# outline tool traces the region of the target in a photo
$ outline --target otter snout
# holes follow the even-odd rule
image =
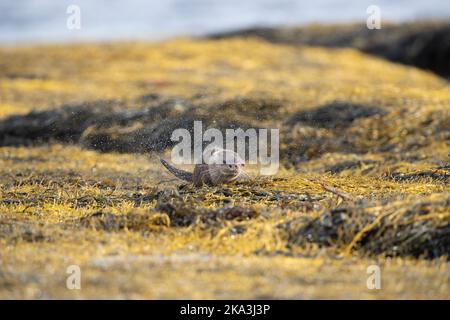
[[[231,176],[235,176],[239,174],[240,173],[242,169],[241,166],[243,165],[239,164],[225,164],[223,167],[224,172]]]

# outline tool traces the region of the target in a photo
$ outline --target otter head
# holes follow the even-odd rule
[[[214,148],[208,156],[204,155],[205,162],[212,166],[216,169],[219,170],[221,175],[224,176],[231,177],[229,178],[237,177],[243,172],[245,164],[244,160],[235,152],[231,150],[226,149]]]
[[[245,166],[243,163],[229,164],[225,164],[227,163],[223,164],[220,164],[221,170],[222,171],[224,175],[226,175],[230,177],[236,177],[240,175],[243,170],[244,165]]]

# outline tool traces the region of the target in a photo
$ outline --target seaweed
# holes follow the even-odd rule
[[[405,202],[395,203],[382,206],[370,207],[355,206],[329,210],[305,224],[302,220],[300,224],[293,220],[280,227],[286,229],[288,234],[288,243],[303,246],[307,243],[314,243],[324,246],[338,246],[343,254],[354,250],[361,251],[373,255],[398,256],[407,256],[433,258],[444,257],[448,259],[450,255],[450,198],[445,198],[441,200]]]

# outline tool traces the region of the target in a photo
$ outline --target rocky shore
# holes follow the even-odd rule
[[[0,49],[0,298],[246,298],[362,298],[373,299],[396,298],[449,299],[450,210],[449,165],[450,84],[443,77],[406,64],[416,65],[448,76],[448,34],[412,26],[385,27],[372,36],[357,27],[313,26],[307,29],[252,30],[205,39],[176,39],[157,43],[135,42],[35,46]],[[250,167],[251,182],[196,189],[173,178],[163,170],[156,156],[169,157],[173,143],[169,136],[177,127],[192,130],[193,120],[201,120],[206,128],[279,128],[281,169],[275,176],[263,177]],[[83,273],[82,290],[68,290],[65,285],[69,265],[79,265]],[[382,270],[382,291],[367,288],[367,267],[378,264]]]

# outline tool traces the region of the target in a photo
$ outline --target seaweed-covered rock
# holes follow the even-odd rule
[[[335,25],[329,26],[313,25],[304,27],[260,28],[253,28],[211,35],[210,38],[221,38],[239,36],[256,36],[277,43],[286,43],[298,45],[309,45],[331,47],[352,47],[368,53],[383,57],[389,60],[415,66],[432,71],[444,77],[450,77],[450,24],[446,22],[414,22],[416,23],[393,24],[384,24],[380,30],[370,30],[364,25]]]
[[[331,210],[324,213],[317,218],[305,223],[303,218],[299,221],[293,220],[280,227],[287,230],[289,244],[302,246],[308,243],[314,243],[324,246],[336,246],[347,252],[355,249],[371,254],[380,254],[388,256],[408,256],[434,258],[445,256],[450,257],[450,198],[430,201],[419,201],[411,203],[402,202],[376,207],[369,207],[365,208],[357,206]]]

